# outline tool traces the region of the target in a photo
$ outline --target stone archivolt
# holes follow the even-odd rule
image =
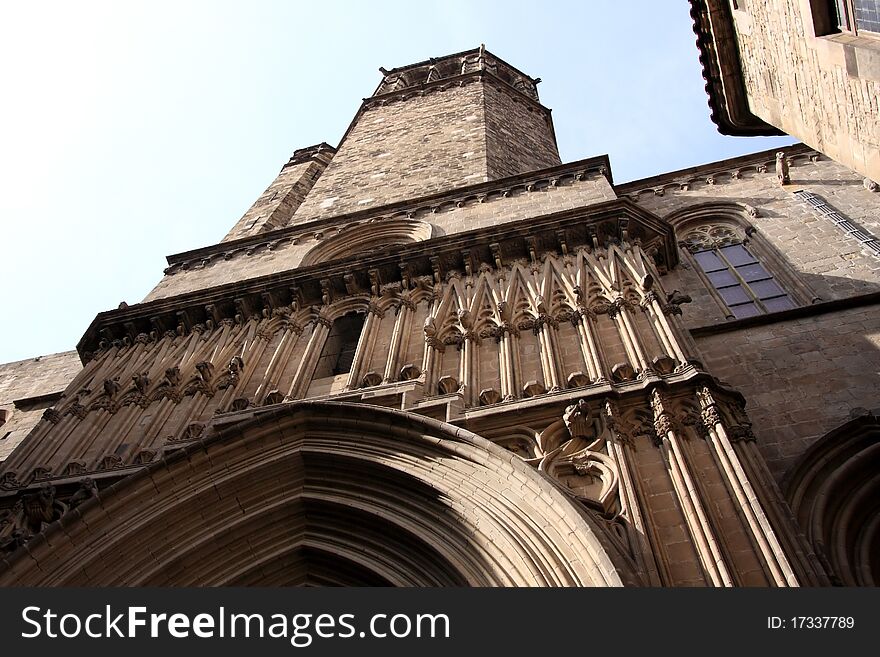
[[[880,541],[880,522],[877,518],[877,502],[880,491],[880,448],[880,411],[869,412],[865,409],[854,409],[853,419],[832,431],[814,443],[802,456],[785,478],[783,489],[793,512],[817,552],[824,555],[837,585],[852,586],[877,586],[880,581],[880,564],[878,560]]]
[[[46,539],[29,543],[30,558],[0,570],[0,585],[263,585],[317,584],[539,586],[614,586],[643,584],[633,565],[594,517],[544,477],[497,446],[465,430],[401,412],[341,403],[301,402],[255,413],[150,466],[80,505],[77,523],[53,523],[44,529]],[[128,501],[141,495],[151,499],[156,512],[146,513]],[[253,481],[273,482],[254,489]]]
[[[405,219],[389,219],[378,225],[371,223],[356,224],[342,228],[330,237],[324,239],[304,256],[300,264],[303,267],[344,258],[356,257],[372,250],[431,239],[433,230],[431,224],[421,221]]]

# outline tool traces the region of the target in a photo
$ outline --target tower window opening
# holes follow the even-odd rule
[[[352,367],[355,354],[365,319],[365,314],[352,312],[335,319],[332,325],[317,365],[313,379],[317,379],[349,373]]]

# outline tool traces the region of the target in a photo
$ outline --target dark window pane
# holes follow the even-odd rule
[[[772,279],[750,283],[750,287],[753,293],[761,300],[773,297],[782,296],[785,294],[778,284]]]
[[[720,250],[725,257],[733,265],[737,267],[739,266],[756,262],[756,260],[742,245],[739,244],[723,247]]]
[[[703,251],[693,254],[701,267],[705,272],[710,272],[725,269],[727,268],[714,251]]]
[[[741,286],[737,285],[737,286],[730,287],[719,290],[720,294],[728,306],[751,301],[751,299]]]
[[[856,26],[858,30],[865,30],[880,33],[880,1],[876,0],[854,0],[855,18]]]
[[[717,272],[708,273],[707,276],[712,283],[716,288],[720,288],[738,284],[737,280],[729,269],[725,269]]]
[[[734,306],[733,305],[730,309],[736,318],[752,317],[761,314],[759,310],[753,302]]]
[[[350,371],[362,328],[365,320],[365,315],[361,313],[350,313],[334,320],[326,341],[323,347],[313,378],[317,379],[346,373]]]
[[[755,263],[735,268],[737,272],[744,279],[748,282],[761,280],[771,278],[770,274],[766,271],[760,263]]]
[[[832,18],[839,27],[843,30],[850,30],[851,26],[848,17],[848,12],[845,6],[845,0],[830,0],[830,4],[832,9]]]
[[[787,296],[783,296],[765,300],[762,302],[769,312],[773,312],[790,309],[795,306]]]

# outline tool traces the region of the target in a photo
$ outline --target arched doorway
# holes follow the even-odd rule
[[[785,477],[783,489],[796,518],[817,551],[827,559],[830,570],[837,578],[837,583],[846,586],[880,586],[880,418],[875,410],[852,419],[821,438],[808,448]]]
[[[247,418],[221,423],[203,439],[111,487],[50,526],[45,536],[12,556],[10,568],[0,574],[0,585],[177,586],[232,585],[566,586],[639,584],[638,579],[586,511],[547,479],[511,453],[463,429],[400,411],[336,402],[300,402],[255,412]]]

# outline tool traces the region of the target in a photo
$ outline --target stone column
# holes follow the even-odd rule
[[[478,356],[476,346],[477,335],[473,329],[473,321],[469,311],[465,310],[459,310],[457,315],[461,329],[462,339],[462,347],[459,375],[459,383],[464,392],[464,400],[467,406],[472,406],[476,404],[476,395],[480,393],[476,389],[474,378],[477,369],[475,360]]]
[[[675,358],[682,364],[687,363],[687,358],[680,346],[676,334],[672,329],[664,314],[657,295],[653,290],[646,293],[642,303],[642,307],[655,330],[656,334],[667,354]]]
[[[385,314],[379,303],[379,299],[375,297],[368,303],[367,313],[355,353],[349,378],[344,390],[352,390],[360,387],[366,365],[370,356],[373,352],[378,333],[378,326]]]
[[[264,373],[263,378],[255,394],[255,399],[257,403],[264,399],[269,392],[277,387],[278,383],[277,378],[287,363],[294,349],[303,330],[301,326],[284,318],[280,325],[282,336],[276,348]]]
[[[421,367],[424,380],[424,393],[425,397],[434,395],[438,393],[437,382],[438,378],[437,365],[445,351],[445,345],[437,336],[437,329],[435,316],[439,308],[440,295],[433,295],[428,314],[424,322],[423,329],[425,345]]]
[[[641,487],[641,481],[633,454],[634,446],[634,438],[624,425],[619,411],[613,402],[605,400],[603,411],[611,439],[606,440],[606,448],[616,463],[620,482],[619,486],[621,507],[629,522],[627,526],[634,549],[634,555],[641,570],[646,573],[650,586],[660,586],[665,583],[661,577],[652,543],[656,545],[657,539],[643,511],[642,501],[644,497]]]
[[[593,383],[607,381],[607,376],[605,372],[595,325],[595,313],[591,310],[582,306],[577,309],[578,321],[576,325],[581,341],[581,347],[588,370],[588,375]]]
[[[713,585],[726,587],[733,586],[734,582],[721,550],[721,546],[709,522],[707,511],[704,507],[679,437],[674,429],[673,421],[668,408],[668,403],[656,389],[651,392],[651,404],[654,416],[654,427],[679,504],[683,512],[687,527],[706,574]]]
[[[272,332],[265,329],[262,321],[258,321],[253,318],[245,322],[247,333],[238,355],[244,364],[239,373],[235,384],[226,390],[225,403],[221,408],[225,411],[230,410],[229,405],[237,399],[242,398],[242,394],[249,384],[255,373],[267,346],[272,338]],[[254,405],[259,405],[260,400],[254,400]]]
[[[735,408],[727,414],[733,418],[733,424],[721,413],[716,399],[708,387],[701,387],[697,392],[702,412],[702,418],[710,437],[718,462],[728,481],[731,491],[735,494],[773,581],[780,586],[797,586],[804,584],[809,586],[828,585],[829,581],[818,559],[802,535],[794,526],[794,520],[758,449],[749,423],[740,409]]]
[[[504,401],[514,401],[518,396],[519,392],[517,388],[516,373],[513,342],[515,339],[514,333],[516,329],[506,322],[498,328],[497,340],[499,341],[500,377],[501,394]]]
[[[311,379],[329,333],[332,323],[326,316],[320,314],[314,319],[313,329],[304,354],[294,375],[286,400],[301,399],[306,395]]]
[[[704,387],[698,393],[702,410],[701,414],[716,461],[727,482],[729,488],[737,502],[747,526],[768,570],[768,576],[776,585],[798,586],[797,579],[779,543],[736,454],[724,428],[717,407],[709,389]]]
[[[403,293],[399,301],[398,311],[393,331],[383,378],[383,383],[389,383],[397,381],[400,367],[400,354],[404,347],[405,337],[409,333],[411,321],[415,310],[415,304]]]
[[[634,368],[643,372],[650,368],[643,351],[639,344],[626,309],[626,301],[621,297],[617,297],[608,308],[609,317],[615,322],[625,350],[630,361]]]
[[[557,366],[559,360],[554,337],[551,332],[558,323],[544,311],[543,299],[538,297],[538,308],[539,314],[534,318],[521,323],[519,329],[531,329],[538,339],[541,364],[545,387],[549,390],[561,390],[564,386]]]

